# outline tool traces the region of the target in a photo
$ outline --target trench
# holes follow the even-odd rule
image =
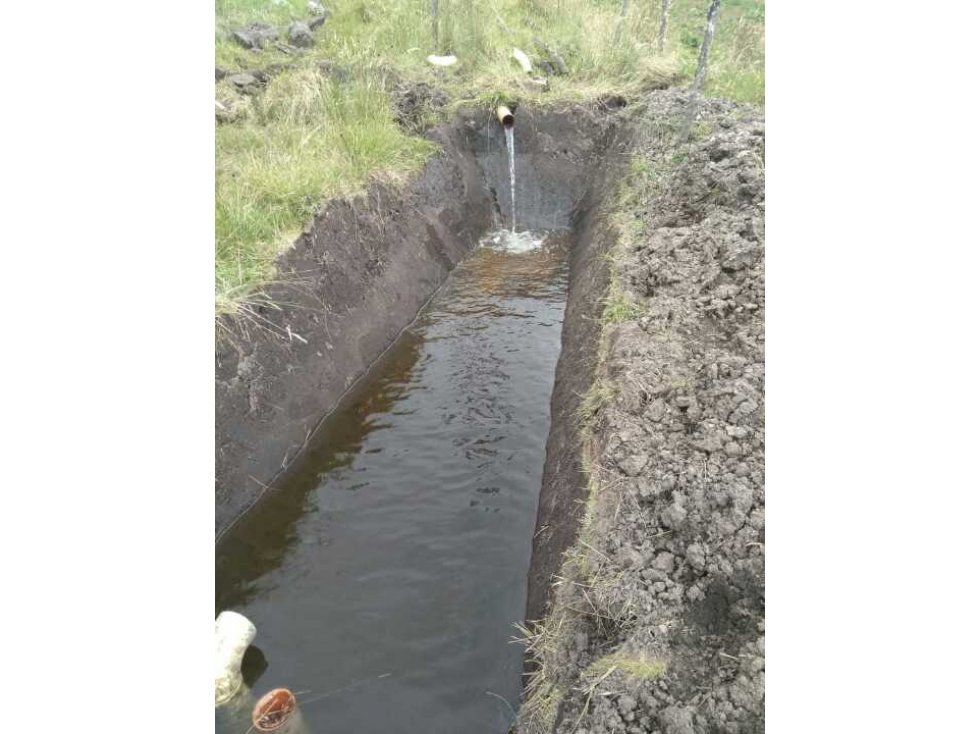
[[[580,115],[529,116],[516,129],[518,234],[510,234],[509,169],[501,134],[483,120],[461,122],[464,153],[476,162],[494,225],[458,263],[406,327],[346,392],[256,504],[224,533],[216,548],[216,612],[232,608],[254,621],[259,634],[242,667],[248,688],[235,705],[216,709],[217,731],[239,734],[248,729],[249,702],[274,686],[295,691],[308,731],[507,732],[514,723],[522,691],[523,653],[516,624],[541,615],[551,572],[576,523],[580,472],[571,417],[588,379],[602,275],[593,209],[614,163],[612,129]]]

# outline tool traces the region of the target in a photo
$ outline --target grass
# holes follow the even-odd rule
[[[764,105],[765,95],[765,76],[764,63],[765,55],[764,32],[765,6],[764,0],[723,0],[710,53],[705,95]],[[668,36],[668,47],[681,59],[683,74],[691,79],[696,68],[708,3],[701,0],[672,0],[670,23],[672,28]]]
[[[621,652],[617,652],[601,658],[591,663],[582,674],[582,679],[587,682],[592,682],[606,678],[614,671],[620,671],[628,677],[637,680],[658,680],[666,674],[667,666],[664,661],[650,658],[643,652],[633,655]]]
[[[407,136],[389,119],[385,89],[371,81],[343,86],[310,68],[274,77],[262,96],[249,99],[249,118],[239,123],[219,125],[216,134],[216,305],[218,313],[233,312],[255,292],[255,286],[274,278],[273,259],[291,243],[326,197],[347,196],[358,192],[373,175],[382,170],[391,182],[403,181],[421,166],[435,148],[423,140]]]
[[[703,27],[707,2],[674,0],[666,55],[655,53],[659,3],[633,3],[618,45],[613,42],[620,0],[440,0],[439,46],[433,45],[429,0],[331,0],[328,21],[315,32],[316,45],[299,55],[271,45],[259,53],[239,47],[231,38],[231,31],[254,21],[284,29],[292,20],[310,18],[306,0],[216,0],[215,63],[231,72],[287,65],[259,95],[242,96],[226,80],[216,85],[216,99],[224,105],[231,120],[216,126],[215,298],[217,314],[240,312],[261,297],[262,286],[275,278],[274,259],[290,245],[326,198],[357,196],[376,177],[395,184],[408,182],[435,150],[432,145],[403,131],[393,120],[389,90],[400,81],[425,82],[442,89],[451,101],[447,110],[519,99],[541,103],[589,99],[612,92],[628,96],[646,88],[678,80],[678,71],[691,76],[697,48],[690,41]],[[764,0],[728,0],[722,7],[708,80],[708,93],[763,103]],[[525,77],[510,55],[514,45],[536,57],[539,41],[560,54],[570,74],[550,78],[551,90],[544,94],[522,88]],[[454,67],[436,69],[424,60],[432,52],[454,52],[460,60]],[[316,69],[319,61],[342,73],[323,75]]]

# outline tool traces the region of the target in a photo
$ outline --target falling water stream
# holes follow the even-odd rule
[[[490,233],[473,254],[459,264],[416,322],[401,337],[311,439],[310,447],[258,509],[235,525],[216,550],[216,611],[232,608],[256,623],[259,666],[244,670],[249,689],[238,706],[216,710],[217,732],[245,734],[252,700],[279,685],[295,691],[309,732],[459,734],[463,732],[504,734],[512,722],[521,693],[522,647],[512,641],[524,616],[527,575],[550,421],[550,397],[559,350],[567,276],[568,237],[565,233]],[[508,131],[512,192],[514,188],[512,132]]]
[[[515,173],[515,156],[514,129],[512,125],[505,127],[506,144],[508,153],[511,195],[512,215],[512,232],[516,234],[516,224]]]

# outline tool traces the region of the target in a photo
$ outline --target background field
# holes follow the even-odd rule
[[[261,286],[275,278],[274,258],[292,242],[325,198],[358,194],[373,177],[397,184],[408,180],[435,148],[394,120],[392,94],[415,85],[428,93],[441,92],[445,104],[433,106],[425,122],[435,122],[456,106],[519,99],[545,104],[615,93],[628,97],[652,86],[689,81],[695,67],[708,4],[707,0],[673,0],[664,54],[656,49],[661,2],[632,2],[620,28],[621,0],[440,0],[438,48],[434,47],[430,0],[336,0],[327,4],[329,18],[315,33],[315,46],[295,52],[285,42],[256,53],[233,42],[231,32],[252,22],[265,22],[283,31],[291,21],[312,19],[307,0],[216,0],[215,65],[226,72],[253,71],[285,64],[259,93],[241,94],[227,78],[216,82],[216,101],[222,105],[225,120],[216,127],[215,297],[217,315],[240,311],[261,298]],[[727,0],[722,3],[706,86],[706,94],[764,105],[764,0]],[[549,77],[550,90],[542,93],[527,86],[527,78],[510,55],[517,46],[534,58],[542,45],[561,55],[569,74]],[[450,68],[436,69],[424,59],[432,53],[455,53],[459,62]]]

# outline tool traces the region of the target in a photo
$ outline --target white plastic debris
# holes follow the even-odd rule
[[[242,686],[241,664],[246,650],[257,634],[255,625],[241,614],[225,610],[217,618],[215,624],[215,705],[219,706],[231,700]]]
[[[444,67],[453,65],[458,62],[456,56],[452,55],[445,56],[429,55],[426,60],[430,63],[436,66],[440,66]]]
[[[517,48],[513,48],[513,58],[516,59],[521,66],[524,72],[528,73],[528,74],[532,72],[532,66],[529,58],[523,51]]]

